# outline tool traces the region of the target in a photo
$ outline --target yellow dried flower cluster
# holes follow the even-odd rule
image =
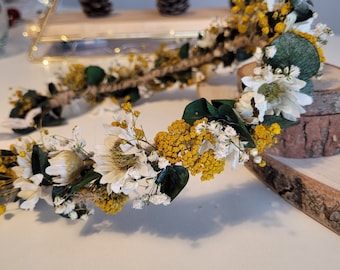
[[[132,110],[132,104],[129,102],[125,102],[121,104],[121,108],[127,113],[131,113],[133,118],[133,122],[132,123],[133,127],[132,128],[134,132],[135,138],[137,140],[141,140],[145,138],[145,135],[144,130],[141,129],[136,127],[135,125],[136,121],[140,114],[140,111],[136,110]],[[112,126],[119,127],[123,129],[125,129],[129,128],[127,121],[124,119],[120,121],[113,121],[111,124]]]
[[[83,89],[86,85],[85,70],[85,65],[79,64],[73,64],[69,66],[69,70],[65,75],[65,77],[61,78],[61,84],[74,91],[79,91]]]
[[[143,74],[148,67],[149,69],[150,61],[147,56],[145,56],[141,54],[136,54],[136,53],[132,51],[130,52],[129,52],[127,56],[127,60],[129,64],[127,66],[117,65],[112,66],[109,68],[109,72],[117,79],[122,80],[120,79],[125,79],[133,77],[137,77],[139,74]]]
[[[157,57],[156,66],[161,67],[169,66],[172,65],[176,65],[180,60],[180,58],[178,54],[178,49],[174,50],[167,49],[167,45],[164,43],[165,44],[161,44],[160,47],[155,53]]]
[[[116,214],[120,212],[129,198],[129,196],[122,193],[117,194],[113,192],[110,194],[107,193],[107,189],[106,187],[102,187],[100,188],[95,190],[95,194],[97,195],[93,200],[94,205],[95,205],[101,209],[104,213],[109,214]]]
[[[234,15],[233,20],[236,24],[238,30],[240,34],[247,34],[245,33],[254,34],[256,30],[255,28],[254,30],[254,26],[256,26],[257,16],[257,14],[261,12],[265,12],[267,9],[267,4],[262,2],[264,1],[256,0],[249,1],[241,0],[233,0],[234,5],[231,9],[232,14]]]
[[[207,130],[197,133],[196,128],[199,124],[206,121],[204,117],[203,119],[198,120],[191,126],[182,119],[181,120],[177,120],[170,125],[167,132],[158,132],[155,138],[155,145],[160,155],[163,156],[172,164],[180,163],[189,170],[192,175],[201,174],[201,180],[209,180],[213,178],[215,174],[222,172],[225,164],[225,160],[219,160],[215,158],[213,149],[210,149],[202,153],[200,152],[203,142],[207,141],[214,145],[215,141],[213,134]]]
[[[6,211],[6,205],[2,204],[0,204],[0,215],[3,215]]]
[[[11,165],[17,162],[17,157],[14,155],[2,155],[1,150],[0,151],[1,154],[0,159],[0,174],[3,175],[10,176],[14,173],[13,172],[11,169]]]
[[[277,137],[275,137],[281,133],[281,128],[279,124],[277,123],[273,123],[272,125],[268,127],[268,126],[262,124],[256,125],[255,129],[254,130],[254,139],[256,146],[257,149],[259,153],[263,153],[266,147],[270,147],[274,144],[277,143]]]
[[[284,33],[286,26],[284,22],[286,16],[292,11],[292,6],[290,2],[283,3],[278,10],[272,12],[268,12],[267,3],[261,0],[253,0],[249,1],[241,0],[233,0],[234,5],[231,10],[235,17],[234,20],[238,23],[237,28],[240,34],[253,34],[259,30],[261,31],[263,37],[275,37],[280,34]]]
[[[287,3],[282,4],[279,10],[277,10],[264,17],[264,18],[268,18],[263,20],[260,22],[265,23],[261,25],[259,21],[259,23],[261,27],[263,33],[272,37],[272,39],[278,36],[284,32],[286,28],[286,24],[284,22],[286,18],[287,15],[291,12],[292,8],[292,6],[290,2],[285,2]],[[269,22],[272,21],[275,23],[272,26]],[[267,16],[271,16],[271,18],[270,18]]]
[[[26,98],[23,94],[22,90],[16,90],[12,96],[11,98],[10,96],[9,104],[15,107],[16,107],[20,108],[19,112],[17,113],[20,115],[25,115],[27,111],[28,111],[33,108],[32,100],[28,97],[26,95]],[[18,107],[18,105],[20,102],[20,106]]]

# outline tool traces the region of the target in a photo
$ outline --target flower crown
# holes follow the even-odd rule
[[[312,23],[315,17],[311,1],[292,0],[288,1],[233,0],[234,5],[228,17],[217,20],[197,38],[194,44],[186,43],[173,51],[163,45],[151,55],[140,55],[129,53],[126,64],[118,63],[107,71],[98,66],[71,65],[68,72],[59,76],[58,83],[49,83],[49,95],[43,95],[34,90],[29,90],[25,93],[17,91],[12,102],[14,106],[7,121],[3,123],[15,132],[23,135],[39,129],[41,135],[38,142],[24,136],[6,150],[1,150],[0,191],[0,212],[5,213],[7,203],[19,200],[21,209],[33,209],[41,198],[52,204],[56,213],[71,219],[84,218],[91,214],[93,204],[108,214],[117,214],[129,198],[133,198],[133,208],[140,209],[149,204],[170,204],[187,184],[190,175],[201,175],[201,180],[209,180],[223,171],[226,162],[231,162],[231,166],[253,161],[260,166],[266,166],[261,154],[276,142],[281,129],[296,124],[301,114],[305,112],[303,106],[311,104],[313,91],[312,76],[321,77],[323,58],[322,48],[332,31],[326,25],[318,24],[312,29]],[[257,65],[252,75],[241,78],[242,86],[240,97],[236,100],[214,100],[210,102],[203,98],[194,101],[186,106],[182,118],[171,123],[166,131],[159,131],[152,142],[146,139],[145,131],[138,125],[139,111],[133,108],[132,103],[145,95],[169,88],[176,83],[182,85],[198,84],[208,79],[212,71],[218,68],[234,66],[253,55]],[[56,135],[51,135],[43,127],[62,124],[62,107],[78,98],[84,98],[90,102],[97,103],[109,98],[120,102],[123,115],[116,115],[113,122],[104,127],[108,135],[102,145],[96,145],[93,152],[85,150],[86,144],[76,126],[73,130],[73,137],[69,139]]]

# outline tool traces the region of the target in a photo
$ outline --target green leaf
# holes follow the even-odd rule
[[[227,105],[231,107],[232,108],[234,107],[235,101],[236,100],[211,100],[212,105],[215,107],[220,107],[222,105]]]
[[[196,100],[188,104],[185,109],[182,117],[188,124],[193,125],[194,121],[207,117],[209,121],[210,120],[211,120],[218,116],[218,114],[217,109],[203,98]]]
[[[172,166],[168,166],[164,169],[160,173],[157,178],[156,183],[160,184],[161,188],[160,189],[161,192],[167,194],[171,199],[172,200],[181,192],[186,185],[189,179],[189,174],[186,168],[182,166],[174,165]]]
[[[263,123],[269,126],[274,123],[276,123],[280,125],[281,129],[284,129],[298,124],[300,122],[296,121],[291,121],[284,118],[280,116],[270,115],[266,115],[265,117],[264,115],[264,119]]]
[[[310,79],[305,81],[306,83],[305,87],[301,88],[303,89],[300,89],[300,92],[308,95],[311,96],[313,95],[314,88],[312,80],[311,81]]]
[[[85,69],[85,73],[87,81],[87,84],[91,86],[92,85],[98,86],[104,79],[106,74],[104,70],[98,66],[90,66]]]
[[[247,147],[253,148],[255,145],[249,132],[247,128],[243,122],[233,109],[235,101],[231,100],[213,100],[211,105],[207,100],[203,98],[195,101],[187,105],[185,109],[182,117],[188,124],[193,125],[194,122],[205,117],[210,121],[214,120],[220,122],[223,126],[229,125],[233,127],[240,136],[240,140],[248,142]]]
[[[274,69],[279,68],[283,70],[285,67],[289,67],[293,65],[299,68],[300,72],[299,79],[303,80],[307,80],[311,78],[316,75],[319,70],[320,66],[320,61],[318,53],[316,49],[312,43],[307,39],[296,34],[291,32],[287,32],[274,39],[269,46],[273,45],[276,47],[277,51],[273,58],[264,57],[264,63],[271,65]]]
[[[189,43],[186,43],[182,45],[179,50],[179,56],[181,59],[185,59],[189,58],[189,50],[190,46]]]
[[[55,95],[58,94],[58,91],[54,83],[49,83],[48,86],[49,91],[51,95]]]
[[[188,70],[185,70],[181,72],[176,73],[175,75],[181,83],[187,83],[191,78],[192,80],[192,71],[190,69],[186,69]]]
[[[42,150],[38,145],[34,145],[32,151],[32,159],[31,157],[32,171],[33,175],[40,173],[44,175],[43,183],[44,185],[48,185],[52,183],[52,178],[50,175],[46,174],[45,170],[50,164],[48,161],[48,153]]]
[[[127,88],[125,89],[119,90],[112,92],[112,96],[113,96],[118,99],[121,99],[126,97],[129,96],[129,100],[127,101],[133,102],[131,103],[135,102],[140,99],[139,87],[132,87],[131,88]]]
[[[247,147],[252,148],[256,147],[251,136],[247,128],[244,123],[241,119],[235,112],[235,111],[232,106],[228,105],[232,103],[227,103],[220,105],[218,108],[218,113],[219,111],[220,118],[215,120],[219,120],[222,124],[229,125],[234,128],[239,135],[241,140],[243,141],[247,141],[248,142],[246,146]]]
[[[76,184],[72,186],[71,191],[72,193],[76,193],[77,192],[83,187],[89,183],[94,180],[100,179],[102,176],[102,175],[96,172],[92,169],[91,169],[84,175],[81,181]]]

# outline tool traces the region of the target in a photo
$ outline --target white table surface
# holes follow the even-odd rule
[[[236,270],[339,269],[340,265],[340,237],[290,205],[264,186],[252,173],[243,167],[238,167],[234,172],[226,165],[226,170],[214,180],[202,183],[197,177],[191,177],[188,185],[182,193],[169,207],[150,207],[143,210],[133,210],[130,203],[116,216],[104,215],[99,209],[86,221],[71,221],[54,214],[51,207],[42,202],[38,204],[35,211],[24,211],[17,208],[17,204],[11,204],[7,214],[0,216],[0,261],[1,269],[172,269],[231,269]],[[20,27],[11,29],[7,54],[0,59],[0,120],[7,118],[10,108],[8,99],[11,94],[9,88],[23,87],[44,91],[48,82],[56,77],[52,72],[58,68],[57,64],[47,68],[42,65],[28,62],[26,55],[28,41],[20,36]],[[142,112],[140,121],[150,139],[158,131],[163,130],[174,120],[181,117],[185,105],[196,98],[196,92],[190,89],[168,91],[138,102],[135,107]],[[86,114],[78,114],[79,106],[75,105],[67,111],[73,115],[65,126],[50,128],[50,132],[70,136],[73,125],[79,125],[87,142],[90,151],[95,143],[100,143],[104,136],[102,124],[110,121],[112,115],[93,108]],[[340,65],[340,56],[337,52],[340,45],[340,37],[333,37],[326,49],[326,55],[329,63]],[[0,148],[6,148],[18,136],[0,126]],[[29,136],[37,138],[38,134],[34,133]],[[117,111],[117,107],[110,107]]]

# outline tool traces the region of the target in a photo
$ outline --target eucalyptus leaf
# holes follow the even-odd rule
[[[106,74],[105,73],[105,72],[101,67],[97,66],[89,66],[85,69],[86,81],[87,79],[87,84],[91,86],[92,85],[98,86],[104,79]]]
[[[156,180],[156,183],[160,185],[160,191],[165,194],[169,196],[173,201],[177,195],[181,192],[186,185],[189,179],[189,175],[188,171],[185,167],[176,165],[172,165],[174,166],[168,166],[164,169],[161,171]]]
[[[320,61],[318,53],[316,49],[312,43],[307,39],[296,34],[291,32],[287,32],[274,39],[270,45],[276,47],[276,53],[273,58],[264,57],[263,61],[267,64],[271,65],[274,69],[279,68],[283,70],[286,67],[297,66],[300,70],[299,79],[303,80],[307,80],[311,78],[317,74],[319,70],[320,66]]]
[[[310,79],[305,81],[306,83],[306,84],[301,90],[300,88],[300,92],[306,94],[310,96],[314,96],[313,95],[314,88],[312,80],[311,81]]]
[[[303,13],[308,13],[310,9],[310,6],[313,6],[313,4],[311,0],[290,0],[294,9],[294,11],[300,12]]]
[[[197,120],[207,117],[209,119],[207,120],[212,120],[217,117],[218,117],[218,112],[216,108],[212,105],[206,100],[206,99],[203,98],[196,100],[188,104],[185,109],[182,117],[188,124],[193,125],[193,123]]]

